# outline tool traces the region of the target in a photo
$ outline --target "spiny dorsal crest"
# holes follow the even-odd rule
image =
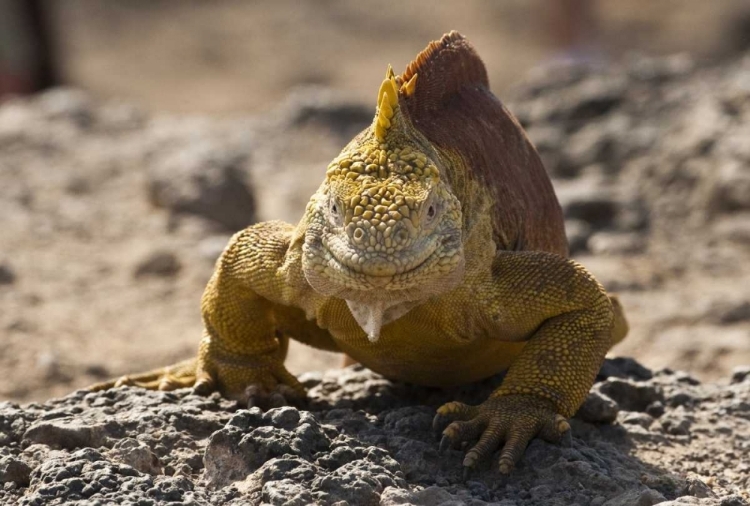
[[[380,141],[384,141],[387,133],[392,125],[398,106],[398,97],[399,93],[407,97],[413,94],[416,85],[417,75],[415,74],[406,82],[400,82],[400,78],[396,77],[390,63],[387,69],[386,76],[379,89],[377,101],[378,108],[374,128],[376,138]]]
[[[440,40],[431,42],[407,67],[402,75],[396,76],[389,64],[385,78],[378,91],[377,104],[378,108],[374,125],[374,132],[377,140],[383,142],[393,124],[398,122],[398,116],[402,113],[407,114],[411,120],[423,119],[434,111],[440,109],[465,87],[489,87],[485,66],[474,49],[459,32],[453,31],[444,35]],[[400,104],[399,98],[407,100]],[[406,111],[401,111],[399,107],[405,107]],[[417,77],[421,76],[418,84]]]

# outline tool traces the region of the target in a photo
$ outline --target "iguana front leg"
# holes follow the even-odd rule
[[[204,394],[217,390],[227,397],[245,400],[249,395],[265,398],[272,394],[281,392],[287,397],[304,396],[304,388],[283,364],[288,336],[315,347],[332,351],[339,350],[328,333],[307,319],[303,311],[294,304],[304,296],[288,283],[286,274],[283,270],[293,230],[291,225],[280,222],[264,222],[245,229],[233,237],[218,262],[214,273],[205,290],[201,303],[204,325],[204,334],[200,344],[197,360],[184,362],[172,366],[95,385],[91,389],[99,390],[125,384],[163,390],[193,386],[196,392]]]
[[[486,305],[488,318],[498,322],[498,331],[505,337],[527,336],[527,344],[511,366],[503,383],[485,402],[478,406],[469,406],[457,402],[449,403],[439,408],[435,423],[438,429],[453,420],[443,431],[442,448],[464,441],[480,439],[467,453],[463,463],[467,468],[474,467],[478,461],[490,455],[504,442],[499,459],[499,471],[508,474],[522,455],[529,441],[537,435],[551,442],[557,442],[570,427],[566,420],[574,414],[585,398],[612,342],[614,314],[612,304],[603,289],[579,264],[552,254],[536,252],[501,252],[493,263],[492,282],[479,283],[478,298]]]

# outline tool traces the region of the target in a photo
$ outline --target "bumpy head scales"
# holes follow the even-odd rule
[[[312,217],[305,236],[303,267],[308,283],[320,293],[345,299],[353,315],[373,342],[378,339],[381,326],[400,316],[420,302],[456,286],[463,276],[464,258],[463,254],[460,204],[441,175],[439,155],[431,145],[411,124],[402,101],[410,99],[416,91],[417,74],[413,73],[407,80],[397,77],[390,66],[377,94],[377,108],[372,126],[353,140],[329,166],[324,183],[314,197],[309,208]]]

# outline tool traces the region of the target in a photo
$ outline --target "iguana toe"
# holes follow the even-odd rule
[[[259,407],[264,410],[291,405],[299,408],[305,397],[306,393],[286,384],[278,384],[270,389],[264,388],[259,385],[252,385],[246,388],[244,394],[239,400],[240,404],[245,405],[249,408],[255,407]]]
[[[87,390],[98,391],[124,386],[133,386],[153,390],[169,391],[192,386],[196,380],[195,369],[196,371],[196,361],[191,359],[169,366],[142,373],[122,376],[116,379],[98,383],[90,386]]]

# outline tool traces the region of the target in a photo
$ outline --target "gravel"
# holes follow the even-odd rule
[[[186,389],[166,394],[128,387],[94,393],[81,391],[37,405],[0,404],[0,504],[41,505],[74,504],[332,504],[395,505],[399,504],[608,505],[695,504],[707,505],[746,504],[750,467],[741,457],[750,451],[750,381],[702,384],[685,380],[686,375],[671,371],[649,371],[630,359],[608,360],[591,394],[572,422],[573,436],[569,447],[533,440],[515,471],[509,476],[499,475],[495,461],[482,462],[465,481],[461,473],[462,451],[450,450],[440,456],[431,423],[437,405],[452,399],[479,403],[502,378],[493,378],[469,388],[442,391],[391,382],[359,366],[302,376],[311,393],[304,408],[282,407],[263,412],[260,408],[244,409],[216,394],[203,398]],[[665,404],[663,416],[656,418],[642,411],[658,400],[682,397],[700,399],[700,403]]]

